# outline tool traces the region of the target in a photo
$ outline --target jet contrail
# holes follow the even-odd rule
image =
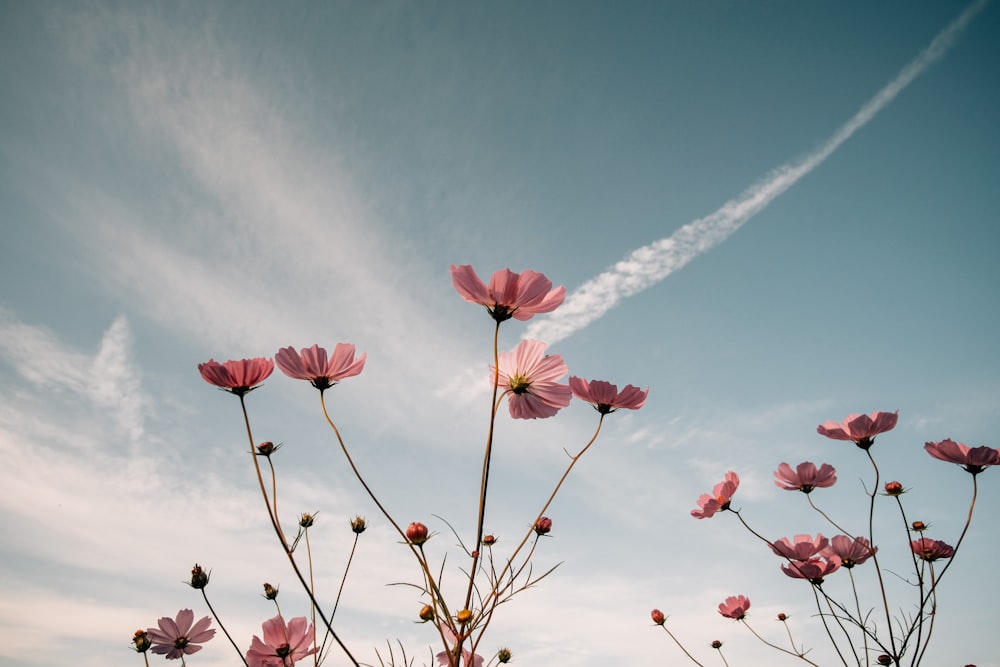
[[[779,167],[713,213],[686,224],[671,235],[635,250],[608,270],[586,282],[568,296],[563,305],[548,318],[531,323],[523,337],[541,339],[551,343],[564,339],[602,316],[622,299],[649,288],[732,235],[746,222],[823,162],[856,132],[868,123],[917,77],[943,56],[974,17],[989,1],[978,0],[969,6],[949,25],[911,62],[820,147],[802,159]]]

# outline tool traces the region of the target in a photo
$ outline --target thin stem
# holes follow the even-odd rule
[[[932,585],[930,591],[931,604],[930,617],[930,623],[928,629],[927,636],[920,650],[915,664],[919,665],[923,658],[924,654],[928,647],[933,631],[936,618],[936,609],[937,605],[936,596],[936,584],[933,564],[931,561],[929,568]]]
[[[856,605],[857,617],[858,624],[864,624],[864,617],[861,611],[860,601],[855,579],[853,575],[853,567],[847,568],[851,582],[852,589]],[[867,632],[862,631],[862,636],[864,644],[862,655],[867,656],[869,652]]]
[[[869,523],[868,536],[869,544],[872,548],[871,559],[877,575],[889,637],[891,649],[891,655],[898,655],[896,644],[896,638],[892,628],[892,618],[882,572],[874,547],[875,543],[873,531],[875,500],[879,486],[880,476],[879,469],[869,449],[864,450],[870,461],[875,472],[875,479],[873,488],[870,494]]]
[[[242,652],[224,626],[208,599],[204,588],[200,588],[204,600],[217,624],[229,641],[245,665],[248,667],[247,661]]]
[[[766,645],[774,649],[784,653],[801,659],[814,667],[818,667],[820,666],[805,657],[804,653],[799,653],[794,651],[790,651],[779,646],[765,639],[754,630],[748,623],[745,618],[739,619],[748,630],[759,640]]]
[[[823,592],[824,598],[826,595],[815,583],[812,588],[819,616],[823,624],[829,638],[843,665],[847,667],[847,662],[842,653],[839,645],[834,638],[831,630],[826,619],[826,615],[823,610],[819,598],[819,593]]]
[[[829,523],[842,533],[854,541],[855,536],[843,528],[838,524],[822,510],[816,506],[813,502],[811,493],[806,495],[807,499],[811,507],[822,516]]]
[[[675,643],[692,662],[700,667],[704,667],[704,665],[696,660],[666,626],[665,624],[660,624],[660,626]]]
[[[302,528],[305,539],[307,554],[307,560],[309,576],[309,588],[315,596],[314,570],[314,566],[311,554],[311,549],[308,526],[303,526]],[[318,657],[319,651],[316,642],[316,610],[315,605],[311,605],[311,616],[313,631],[312,644],[318,649],[313,654],[314,667],[318,667]],[[330,615],[331,622],[335,615],[336,609],[336,605]]]

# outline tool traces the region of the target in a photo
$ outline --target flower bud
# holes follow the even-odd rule
[[[456,619],[459,623],[464,625],[468,623],[472,620],[473,616],[472,612],[467,609],[462,609],[457,613]]]
[[[547,534],[551,531],[552,525],[551,519],[543,516],[537,520],[534,526],[534,531],[540,536]]]
[[[512,657],[512,653],[509,648],[504,647],[500,649],[497,653],[497,659],[499,663],[508,663]]]
[[[413,522],[408,527],[406,531],[406,538],[414,545],[420,545],[427,541],[428,537],[428,529],[424,524],[417,522]]]
[[[281,445],[276,445],[270,441],[265,441],[257,445],[257,451],[258,455],[266,457],[270,457]]]
[[[651,612],[651,617],[653,621],[656,625],[663,625],[666,619],[666,618],[662,611],[658,609],[653,609]]]
[[[351,526],[352,530],[355,534],[360,534],[365,531],[367,526],[364,518],[360,516],[356,516],[351,522]]]
[[[483,536],[482,543],[487,546],[491,546],[496,543],[497,539],[494,535],[491,534]]]
[[[877,659],[877,663],[880,665],[892,665],[892,657],[886,654],[880,654]]]
[[[196,564],[191,571],[190,587],[197,589],[204,589],[207,585],[209,581],[209,574],[204,572],[200,565]]]
[[[310,513],[303,513],[300,517],[299,523],[300,527],[304,528],[308,528],[313,526],[315,521],[315,515]]]
[[[434,610],[430,605],[424,605],[421,609],[419,613],[419,617],[423,622],[427,622],[433,620],[435,615]]]
[[[152,642],[146,631],[139,629],[134,634],[132,641],[135,651],[142,653],[146,652],[150,647]]]
[[[913,531],[918,532],[922,532],[926,530],[927,526],[924,522],[920,521],[914,521],[911,525]]]
[[[720,649],[723,644],[720,640],[715,640],[711,643],[711,647],[715,649]]]
[[[886,483],[884,488],[887,495],[892,496],[898,496],[904,493],[904,489],[901,483],[897,481],[891,481]]]
[[[781,621],[782,622],[786,621],[788,617],[785,613],[779,613],[777,616],[777,620]]]
[[[263,583],[264,597],[268,600],[275,600],[278,595],[278,588],[273,586],[269,583]]]

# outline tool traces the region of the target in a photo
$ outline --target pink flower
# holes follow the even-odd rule
[[[211,622],[211,618],[206,616],[194,624],[194,612],[189,609],[183,609],[178,612],[176,620],[169,617],[163,617],[159,619],[158,624],[159,628],[147,628],[148,639],[153,643],[152,652],[158,654],[164,654],[167,659],[179,659],[185,654],[192,654],[202,649],[201,644],[213,638],[216,631],[208,628]]]
[[[298,354],[293,347],[282,348],[275,354],[275,360],[282,371],[290,378],[308,380],[321,392],[343,379],[360,374],[364,367],[367,355],[363,354],[360,358],[355,359],[355,346],[347,343],[337,343],[332,356],[328,359],[326,350],[318,345],[303,349]]]
[[[725,480],[714,486],[712,495],[704,494],[699,498],[698,503],[701,509],[692,510],[691,515],[697,519],[710,518],[717,512],[729,509],[731,499],[739,485],[739,477],[734,471],[728,471],[725,476]]]
[[[574,395],[581,400],[591,403],[598,412],[604,415],[622,408],[636,410],[643,406],[650,389],[642,390],[632,385],[626,385],[620,393],[616,385],[604,381],[594,380],[589,382],[575,376],[570,376],[569,385]]]
[[[273,360],[262,358],[231,360],[220,364],[213,359],[199,365],[198,368],[203,378],[209,383],[222,388],[238,396],[242,396],[254,389],[273,372],[274,364]]]
[[[797,561],[781,566],[782,571],[789,577],[806,579],[815,585],[819,585],[823,582],[823,578],[840,568],[840,560],[835,556],[823,558],[814,558],[804,561]]]
[[[842,566],[849,569],[856,565],[860,565],[877,552],[878,547],[872,547],[867,539],[863,537],[852,538],[842,535],[837,535],[830,539],[830,545],[824,549],[822,555],[828,557],[835,557],[840,560]]]
[[[509,395],[509,410],[512,418],[523,419],[546,418],[552,416],[571,402],[571,387],[555,382],[568,372],[568,368],[560,355],[545,355],[546,343],[534,340],[523,340],[514,350],[498,354],[499,384]]]
[[[719,605],[719,613],[723,616],[736,620],[740,620],[745,617],[750,606],[750,600],[743,595],[727,597],[726,601]]]
[[[955,554],[955,549],[951,546],[942,541],[922,537],[911,542],[911,548],[914,553],[923,560],[931,562],[941,558],[950,558]]]
[[[780,463],[778,470],[774,472],[776,486],[788,490],[798,490],[808,494],[815,488],[831,487],[837,480],[835,470],[831,465],[824,463],[818,470],[813,462],[803,462],[798,465],[794,471],[788,463]]]
[[[817,432],[831,439],[853,441],[859,447],[866,450],[870,448],[874,442],[874,436],[892,429],[896,426],[898,418],[898,411],[894,412],[873,412],[871,416],[854,414],[848,416],[843,423],[828,421],[818,427]]]
[[[305,617],[295,617],[287,624],[280,614],[262,623],[264,637],[263,641],[255,634],[246,656],[249,667],[291,667],[298,661],[317,652],[316,647],[308,648],[314,641],[314,630]]]
[[[462,656],[461,667],[481,667],[484,661],[483,657],[477,654],[473,654],[469,649],[462,649]],[[453,653],[458,644],[458,640],[454,633],[446,626],[442,624],[441,629],[442,633],[447,641],[452,644]],[[436,658],[439,665],[450,665],[450,658],[448,650],[437,653]]]
[[[565,297],[565,287],[552,288],[552,283],[543,274],[528,270],[518,274],[506,269],[494,273],[488,286],[483,283],[470,265],[457,266],[451,265],[450,270],[454,286],[461,296],[467,301],[485,306],[490,315],[499,323],[511,318],[523,321],[530,319],[535,314],[551,312],[561,304]]]
[[[994,465],[1000,465],[1000,450],[985,446],[971,448],[962,443],[957,443],[949,439],[938,442],[929,442],[925,444],[925,450],[933,457],[940,460],[961,465],[969,472],[974,475],[978,474],[988,467]]]
[[[782,538],[774,542],[771,547],[774,554],[796,561],[808,561],[828,547],[828,540],[821,534],[817,534],[815,541],[807,534],[795,535],[793,542],[789,542],[788,538]]]

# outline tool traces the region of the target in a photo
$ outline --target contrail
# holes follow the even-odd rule
[[[608,270],[586,282],[568,296],[564,304],[549,317],[530,324],[523,337],[540,339],[553,343],[566,338],[602,316],[621,300],[651,287],[734,234],[741,226],[823,162],[860,129],[868,123],[914,80],[947,52],[962,31],[989,0],[977,0],[965,9],[956,19],[934,38],[928,46],[819,148],[800,160],[781,166],[709,215],[686,224],[671,235],[635,250]]]

